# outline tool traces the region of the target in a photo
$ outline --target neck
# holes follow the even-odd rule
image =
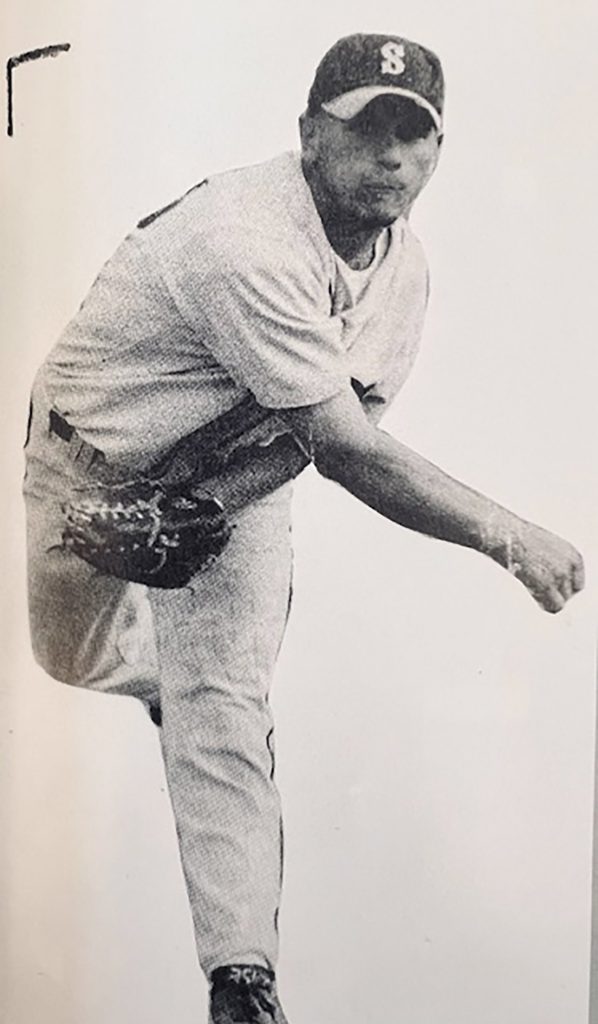
[[[322,187],[315,169],[304,162],[303,172],[330,245],[341,258],[353,269],[366,269],[374,258],[376,240],[384,229],[382,226],[364,225],[354,218],[342,213],[333,202]]]

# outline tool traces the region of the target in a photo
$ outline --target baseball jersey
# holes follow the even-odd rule
[[[427,269],[421,246],[403,218],[381,234],[372,268],[353,272],[332,250],[302,171],[300,154],[287,153],[261,164],[214,175],[158,214],[141,221],[103,267],[77,314],[67,327],[42,368],[45,388],[54,406],[82,436],[114,462],[144,462],[160,455],[180,439],[252,395],[258,404],[275,409],[305,406],[329,399],[354,379],[372,399],[385,404],[395,395],[411,368],[419,344],[427,296]]]

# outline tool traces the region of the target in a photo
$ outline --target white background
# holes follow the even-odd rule
[[[443,5],[442,0],[250,2],[13,0],[3,17],[1,60],[34,47],[70,41],[71,53],[15,70],[15,137],[0,142],[3,192],[2,296],[2,596],[0,994],[1,1024],[193,1024],[205,1018],[205,983],[199,974],[155,731],[134,702],[70,690],[48,680],[31,660],[26,627],[20,453],[31,377],[103,262],[135,221],[215,170],[260,160],[297,144],[296,124],[318,59],[339,35],[358,30],[401,33],[426,43],[442,56],[448,82],[446,141],[439,169],[415,211],[414,224],[430,257],[433,288],[422,356],[386,427],[445,468],[526,516],[570,537],[586,554],[589,588],[555,619],[539,611],[518,583],[480,556],[402,532],[313,475],[296,489],[296,603],[275,686],[279,781],[285,802],[287,855],[280,979],[292,1024],[377,1024],[586,1024],[589,955],[598,481],[595,465],[596,323],[596,10],[591,0],[494,0]]]

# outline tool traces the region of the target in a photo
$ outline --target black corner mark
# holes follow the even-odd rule
[[[6,67],[7,94],[8,106],[7,133],[10,138],[14,133],[13,110],[13,69],[24,63],[46,57],[55,57],[62,53],[70,50],[71,43],[64,43],[62,44],[56,44],[28,51],[8,59]]]

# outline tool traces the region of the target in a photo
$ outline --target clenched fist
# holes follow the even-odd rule
[[[492,553],[493,557],[518,579],[522,582],[532,596],[543,609],[550,613],[558,613],[570,598],[584,587],[584,568],[582,556],[570,543],[535,524],[519,521],[516,529],[509,536],[500,550]]]

